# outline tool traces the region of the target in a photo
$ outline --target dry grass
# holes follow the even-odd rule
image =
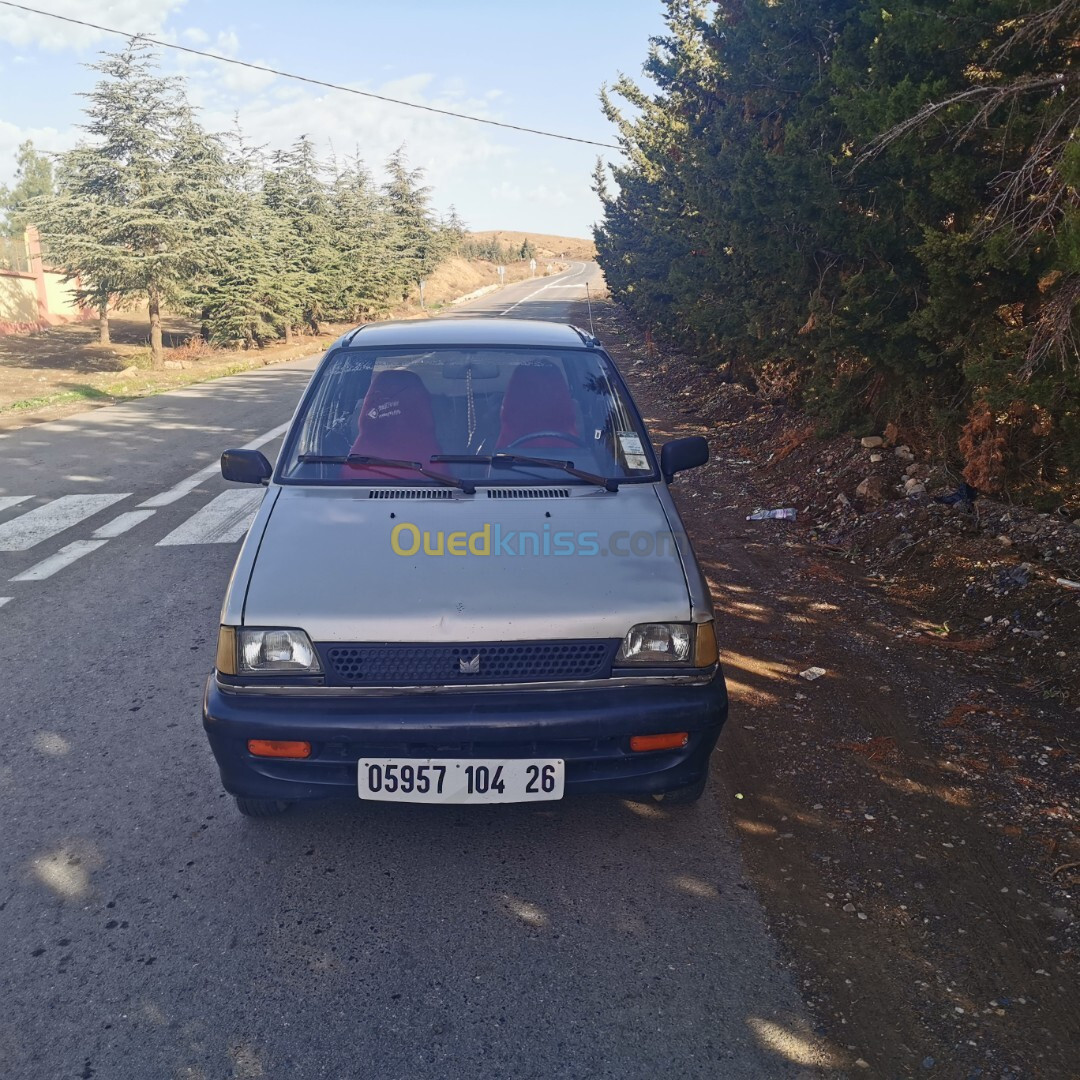
[[[596,258],[596,250],[592,239],[574,238],[516,231],[492,230],[468,233],[471,238],[479,240],[495,238],[499,243],[519,248],[527,238],[536,251],[538,260],[564,258],[573,259],[592,260]]]
[[[495,264],[477,260],[471,261],[456,257],[447,260],[428,276],[425,287],[425,302],[429,312],[434,312],[461,297],[483,288],[500,285]],[[531,277],[531,272],[527,262],[506,263],[505,283],[508,284]],[[419,299],[417,290],[413,290],[407,303],[390,313],[390,317],[408,317],[419,313]],[[545,276],[547,269],[546,264],[540,263],[535,274],[537,278]],[[553,262],[553,273],[566,268],[566,262]]]
[[[56,327],[29,335],[0,335],[0,431],[32,422],[53,419],[89,405],[139,397],[323,350],[347,326],[324,326],[322,335],[297,337],[291,345],[280,342],[260,350],[213,349],[199,340],[197,322],[179,316],[163,315],[163,334],[168,370],[150,369],[149,324],[145,310],[132,310],[110,317],[111,345],[99,346],[97,321]],[[500,283],[494,264],[452,257],[432,273],[425,286],[426,314],[434,314],[457,298]],[[416,288],[402,304],[386,314],[390,318],[424,317]],[[508,263],[505,278],[507,284],[532,276],[527,263]],[[538,254],[537,278],[547,273],[547,258]],[[499,233],[505,243],[525,238],[523,233]],[[566,262],[551,259],[553,272],[566,268]],[[562,238],[532,237],[533,245]],[[584,241],[565,241],[580,246]]]

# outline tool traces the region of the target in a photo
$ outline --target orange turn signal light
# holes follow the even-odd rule
[[[688,733],[683,732],[632,736],[630,740],[631,750],[637,752],[684,748],[688,742]]]
[[[248,750],[252,755],[263,757],[300,759],[309,757],[311,753],[311,743],[304,741],[293,741],[250,739],[247,744]]]

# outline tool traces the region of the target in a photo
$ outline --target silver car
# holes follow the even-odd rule
[[[268,485],[266,495],[239,555],[222,609],[216,667],[206,686],[203,721],[226,788],[248,816],[275,815],[293,802],[331,797],[435,803],[540,802],[582,792],[689,802],[700,797],[727,707],[709,593],[667,488],[676,473],[707,461],[708,445],[700,436],[666,443],[657,457],[622,378],[596,338],[572,326],[535,321],[461,319],[372,324],[346,334],[331,347],[307,386],[274,467],[256,450],[226,450],[221,469],[227,481]]]

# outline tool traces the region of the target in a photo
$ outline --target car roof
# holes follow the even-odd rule
[[[524,346],[578,348],[593,348],[600,344],[596,337],[570,324],[536,320],[489,318],[437,318],[369,323],[347,332],[331,347],[468,346]]]

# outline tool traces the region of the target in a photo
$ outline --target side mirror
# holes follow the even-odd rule
[[[229,449],[221,455],[221,474],[225,480],[241,483],[267,485],[273,471],[270,461],[258,450]]]
[[[700,435],[667,442],[661,449],[661,471],[666,482],[671,483],[675,473],[704,465],[709,459],[709,447],[706,439]]]

